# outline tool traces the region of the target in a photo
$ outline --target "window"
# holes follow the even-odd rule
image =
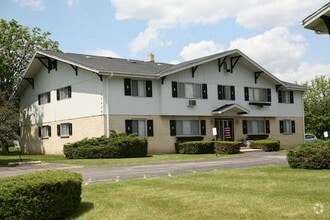
[[[51,101],[51,99],[50,92],[46,92],[46,93],[39,94],[38,97],[38,104],[40,105],[48,103],[52,102]]]
[[[293,120],[280,120],[280,133],[286,134],[290,134],[295,133],[295,121]]]
[[[138,119],[135,119],[131,120],[125,120],[126,133],[129,134],[136,134],[141,137],[152,136],[153,136],[153,120]]]
[[[221,100],[235,100],[235,87],[233,86],[218,85],[218,99]]]
[[[42,126],[38,127],[38,129],[39,137],[43,138],[47,138],[51,137],[51,126]]]
[[[255,120],[243,120],[243,134],[251,134],[255,135],[260,134],[266,134],[270,133],[270,131],[269,120],[257,119]]]
[[[170,123],[170,130],[171,136],[191,136],[206,135],[206,127],[205,120],[171,120]]]
[[[294,100],[293,91],[283,91],[279,90],[278,93],[278,99],[279,103],[294,103]]]
[[[271,102],[271,89],[259,88],[257,88],[245,87],[245,99],[246,101],[255,102]]]
[[[68,137],[72,135],[72,124],[70,123],[65,123],[57,125],[57,135],[61,137]]]
[[[126,96],[146,97],[152,97],[152,81],[148,80],[140,80],[124,79],[124,91]]]
[[[172,81],[172,97],[186,98],[193,99],[207,99],[207,84],[186,83],[180,83]]]
[[[57,89],[57,100],[59,100],[71,98],[71,86],[68,86],[63,88]]]

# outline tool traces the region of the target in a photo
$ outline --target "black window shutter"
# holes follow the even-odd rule
[[[202,95],[203,99],[207,99],[208,98],[207,89],[207,84],[202,84]]]
[[[200,122],[201,130],[201,135],[206,135],[206,121],[205,120],[201,120]]]
[[[60,91],[61,90],[57,89],[57,100],[60,100]]]
[[[38,136],[41,137],[41,127],[42,126],[38,127]]]
[[[291,129],[292,133],[295,133],[295,122],[293,119],[291,122]]]
[[[283,120],[280,120],[279,123],[280,129],[280,133],[284,133],[284,124]]]
[[[69,135],[71,136],[73,132],[72,131],[72,125],[73,124],[69,123]]]
[[[243,128],[243,134],[247,134],[248,133],[247,130],[247,120],[243,120],[242,122]]]
[[[280,103],[284,102],[282,100],[282,91],[279,90],[278,93],[278,102]]]
[[[268,120],[265,121],[266,127],[266,133],[269,134],[270,132],[270,121]]]
[[[51,95],[49,91],[47,94],[47,100],[49,104],[51,101]]]
[[[124,86],[125,96],[130,96],[131,94],[131,79],[125,78],[124,81]]]
[[[48,136],[51,137],[51,126],[47,126],[48,130]]]
[[[223,86],[222,85],[218,85],[218,99],[221,100],[223,99]]]
[[[154,136],[153,125],[153,120],[147,120],[147,136]]]
[[[231,98],[231,100],[235,100],[235,87],[234,86],[230,86]]]
[[[68,98],[71,98],[72,96],[72,91],[71,86],[66,87],[68,88]]]
[[[293,91],[290,91],[290,103],[294,103],[294,96]]]
[[[59,125],[61,124],[57,125],[57,136],[61,136],[61,125]]]
[[[132,120],[125,120],[125,128],[126,134],[132,134]]]
[[[248,87],[244,87],[244,89],[245,101],[249,101],[249,88]]]
[[[41,95],[39,93],[38,98],[38,105],[41,105]]]
[[[267,89],[267,101],[270,102],[271,102],[271,89]]]
[[[146,83],[146,96],[148,97],[152,97],[152,81],[151,80],[147,80]]]
[[[178,95],[177,82],[173,81],[172,82],[172,97],[178,97]]]
[[[170,120],[170,136],[176,136],[176,121],[174,120]]]

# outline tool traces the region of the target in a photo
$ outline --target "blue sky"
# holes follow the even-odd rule
[[[154,53],[156,62],[175,63],[235,48],[239,49],[259,64],[282,80],[299,83],[311,80],[320,75],[330,76],[330,37],[326,35],[317,35],[312,31],[304,29],[300,22],[328,1],[321,0],[195,0],[63,0],[0,0],[0,17],[7,20],[14,19],[24,26],[31,27],[38,27],[45,31],[52,32],[51,39],[58,41],[60,50],[67,52],[101,55],[146,60],[149,52]]]

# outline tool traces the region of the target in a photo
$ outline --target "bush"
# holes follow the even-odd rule
[[[330,169],[330,141],[309,141],[311,142],[307,142],[303,145],[290,150],[288,150],[287,157],[288,162],[290,167],[292,168],[315,169]]]
[[[116,134],[112,134],[109,138],[104,137],[92,138],[89,139],[87,138],[77,142],[65,144],[63,150],[66,157],[70,159],[89,158],[119,158],[142,157],[146,157],[148,149],[148,143],[146,138],[140,138],[135,135]]]
[[[178,143],[177,147],[178,153],[183,154],[210,154],[214,153],[214,142],[208,141],[190,141],[192,142],[188,142]]]
[[[40,171],[38,172],[21,175],[14,177],[9,177],[0,179],[0,219],[63,219],[72,214],[79,207],[81,200],[81,193],[82,175],[77,173],[66,171]]]
[[[216,141],[215,144],[215,153],[218,154],[238,154],[240,151],[241,142],[231,141]]]
[[[278,140],[272,140],[266,139],[268,140],[256,140],[251,142],[250,147],[250,148],[257,149],[262,149],[264,151],[279,151],[280,149],[280,141]]]

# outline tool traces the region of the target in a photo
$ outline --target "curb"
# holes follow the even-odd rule
[[[41,161],[28,161],[26,162],[14,162],[8,163],[8,166],[15,166],[29,164],[33,164],[31,165],[36,164],[41,164]]]

